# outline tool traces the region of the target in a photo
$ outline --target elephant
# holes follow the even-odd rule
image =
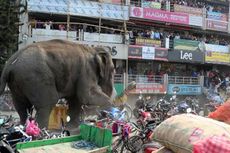
[[[60,98],[65,98],[69,104],[69,113],[71,120],[77,125],[79,121],[78,117],[81,109],[81,105],[96,105],[100,107],[100,109],[107,109],[113,106],[110,96],[112,95],[114,78],[114,67],[110,53],[104,47],[95,47],[95,48],[65,40],[53,39],[55,40],[43,41],[32,44],[18,51],[11,56],[6,63],[1,74],[0,87],[0,94],[2,94],[7,84],[11,92],[15,108],[19,115],[21,124],[25,124],[27,117],[27,109],[30,109],[33,105],[36,110],[37,121],[40,127],[48,127],[49,116],[52,109]]]

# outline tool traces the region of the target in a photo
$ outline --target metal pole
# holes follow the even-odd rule
[[[70,0],[68,0],[67,7],[68,7],[67,20],[67,40],[69,38],[69,34],[70,24]]]
[[[100,14],[99,19],[99,40],[98,44],[100,45],[100,40],[101,26],[101,22],[102,12],[102,8],[101,3],[99,4],[100,8],[99,6],[100,11],[99,9]]]

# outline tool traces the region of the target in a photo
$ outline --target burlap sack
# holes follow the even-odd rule
[[[195,115],[189,114],[184,114],[180,115],[177,115],[170,118],[161,123],[159,126],[154,129],[153,137],[152,138],[156,141],[160,143],[164,146],[172,150],[173,152],[178,153],[192,153],[193,149],[193,144],[194,144],[205,138],[216,135],[217,136],[224,136],[228,138],[230,138],[230,125],[211,119]]]

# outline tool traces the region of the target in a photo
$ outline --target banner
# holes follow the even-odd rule
[[[83,40],[86,41],[102,42],[113,43],[122,43],[123,41],[123,39],[121,35],[111,34],[104,34],[100,33],[102,34],[96,33],[84,32],[84,36]]]
[[[128,45],[122,44],[106,43],[100,43],[100,44],[97,42],[92,42],[82,41],[78,41],[75,43],[83,44],[93,47],[103,47],[108,48],[109,52],[110,50],[110,54],[111,54],[113,59],[121,59],[125,60],[128,59]]]
[[[203,10],[199,8],[185,6],[176,4],[174,4],[174,12],[181,12],[191,14],[197,15],[198,16],[202,16],[203,14]]]
[[[152,47],[143,46],[142,49],[142,59],[155,59],[155,49],[156,48]]]
[[[137,94],[139,94],[141,92],[144,94],[164,94],[166,93],[166,89],[164,85],[159,83],[137,83],[136,85],[136,89],[131,91],[130,93]]]
[[[191,85],[175,84],[169,84],[168,87],[168,94],[174,94],[175,91],[177,95],[198,95],[202,94],[202,89],[200,85]]]
[[[207,18],[210,19],[222,21],[228,21],[227,15],[222,13],[216,12],[212,12],[208,11],[207,14]]]
[[[221,64],[230,64],[230,55],[229,53],[213,52],[208,51],[206,52],[205,61],[206,63],[210,63]]]
[[[142,8],[148,8],[161,9],[161,3],[159,2],[143,1],[145,2],[142,2]]]
[[[132,46],[130,45],[128,49],[128,58],[137,59],[142,59],[142,47],[140,46]]]
[[[151,46],[160,47],[161,45],[161,40],[156,40],[148,38],[136,38],[135,41],[135,45],[147,46]]]
[[[228,22],[220,21],[213,20],[207,19],[206,20],[206,28],[212,30],[217,31],[228,32]]]
[[[155,60],[166,61],[168,61],[168,49],[164,48],[155,48]]]
[[[140,46],[130,45],[128,49],[128,58],[133,59],[150,59],[154,60],[167,61],[168,55],[168,49],[163,48],[159,48],[144,46]]]
[[[179,50],[175,50],[173,51],[169,51],[168,54],[168,61],[176,62],[193,63],[204,63],[204,53],[200,51],[195,51]]]
[[[130,15],[132,17],[141,18],[153,20],[165,22],[168,22],[180,24],[184,24],[188,25],[189,23],[189,15],[185,13],[170,12],[161,10],[154,9],[150,8],[132,7],[131,6],[130,12],[131,10]]]
[[[230,47],[221,45],[209,44],[205,44],[205,49],[206,51],[217,52],[225,53],[229,53],[229,48]]]
[[[198,16],[189,14],[189,25],[202,27],[203,25],[203,20],[202,16]]]
[[[205,44],[206,53],[205,58],[205,62],[208,63],[225,64],[230,64],[230,60],[229,47],[227,46],[217,45],[209,44]]]
[[[194,51],[198,51],[200,50],[199,47],[200,42],[198,41],[191,40],[181,39],[174,39],[174,50],[185,50]]]

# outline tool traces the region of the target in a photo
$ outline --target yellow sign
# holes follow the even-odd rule
[[[136,38],[136,45],[150,46],[154,46],[159,47],[161,46],[161,41],[160,40],[156,40],[148,38]]]
[[[214,52],[206,52],[205,61],[205,62],[212,63],[230,63],[230,54],[228,53]]]

